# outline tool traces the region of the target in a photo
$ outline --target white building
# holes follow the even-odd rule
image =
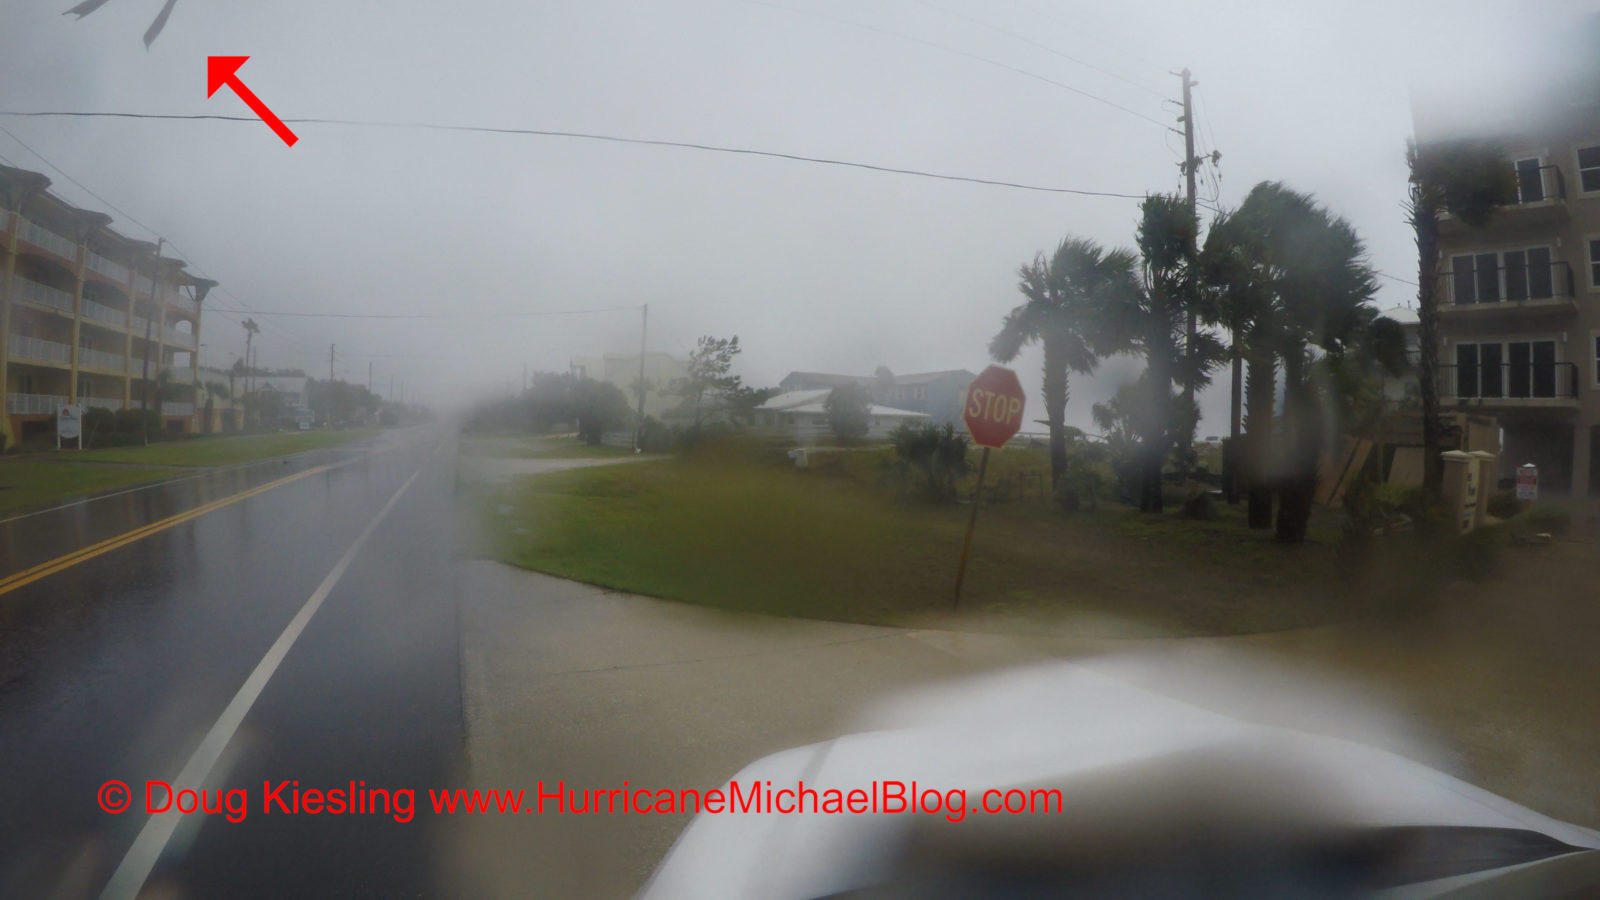
[[[788,436],[798,443],[812,444],[831,441],[833,437],[825,404],[833,388],[792,391],[775,396],[756,408],[755,428],[775,436]],[[873,404],[869,408],[867,440],[885,440],[894,429],[905,423],[929,421],[929,416],[924,413]]]

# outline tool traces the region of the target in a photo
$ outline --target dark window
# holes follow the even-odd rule
[[[1510,389],[1507,396],[1515,398],[1526,398],[1530,396],[1531,386],[1530,350],[1528,342],[1513,342],[1508,347],[1509,364],[1508,369]]]
[[[1591,239],[1588,243],[1591,272],[1591,287],[1600,288],[1600,239]]]
[[[1478,395],[1478,344],[1459,344],[1456,348],[1456,397],[1474,397]]]
[[[1480,388],[1478,396],[1496,398],[1503,396],[1502,345],[1495,343],[1479,345]]]
[[[1582,192],[1593,192],[1600,191],[1600,146],[1579,148],[1578,153],[1579,173]]]
[[[1493,302],[1501,299],[1499,282],[1498,255],[1494,253],[1478,254],[1475,259],[1476,285],[1477,302]]]
[[[1541,201],[1544,197],[1540,160],[1536,158],[1520,159],[1515,162],[1515,168],[1519,192],[1519,202],[1526,203]]]
[[[1554,268],[1550,248],[1532,248],[1527,251],[1528,281],[1528,297],[1547,299],[1555,296],[1554,285]]]
[[[1473,256],[1453,256],[1451,265],[1452,279],[1452,302],[1456,304],[1463,304],[1475,302]]]
[[[1596,385],[1600,385],[1600,336],[1594,337],[1594,368]]]
[[[1538,397],[1557,397],[1556,382],[1555,341],[1536,341],[1531,344],[1533,367],[1533,396]]]
[[[1506,299],[1514,301],[1523,300],[1529,296],[1528,289],[1528,254],[1524,251],[1507,251],[1504,255],[1506,278]]]

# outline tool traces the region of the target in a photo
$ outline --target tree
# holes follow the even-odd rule
[[[166,0],[161,9],[144,34],[143,41],[148,49],[164,28],[177,0]],[[68,10],[65,14],[78,16],[80,20],[89,15],[105,4],[109,0],[85,0]]]
[[[1243,370],[1252,343],[1269,343],[1264,334],[1272,323],[1272,300],[1265,263],[1256,251],[1260,243],[1249,228],[1249,217],[1224,211],[1217,216],[1208,232],[1200,258],[1203,287],[1209,294],[1207,323],[1221,326],[1229,332],[1230,393],[1229,440],[1223,463],[1223,485],[1228,503],[1237,503],[1243,478],[1241,470],[1248,454],[1242,440]],[[1266,405],[1270,417],[1271,398]]]
[[[1069,397],[1069,373],[1090,374],[1109,345],[1097,323],[1096,312],[1104,294],[1112,285],[1130,279],[1135,257],[1126,250],[1105,251],[1091,239],[1071,238],[1063,240],[1048,260],[1042,253],[1018,270],[1018,290],[1027,299],[1008,313],[1000,330],[990,342],[989,353],[998,362],[1011,362],[1027,344],[1040,343],[1043,351],[1042,389],[1049,431],[1052,487],[1066,468],[1065,412]]]
[[[953,425],[936,426],[930,423],[913,423],[907,422],[896,428],[890,435],[890,442],[897,455],[902,474],[908,476],[914,471],[921,476],[923,492],[927,499],[937,502],[954,502],[957,496],[957,481],[968,472],[967,456],[969,447],[967,435],[956,433]]]
[[[886,366],[880,365],[874,370],[872,382],[872,401],[887,405],[891,403],[897,383],[894,373]]]
[[[1198,331],[1192,344],[1187,340],[1187,316],[1195,301],[1197,273],[1196,223],[1184,199],[1170,195],[1151,195],[1141,203],[1141,220],[1136,233],[1140,264],[1140,277],[1119,277],[1106,289],[1099,319],[1105,331],[1100,339],[1104,346],[1143,354],[1147,366],[1142,382],[1148,397],[1137,405],[1131,429],[1139,436],[1139,508],[1147,513],[1163,510],[1162,469],[1179,436],[1179,427],[1186,417],[1176,417],[1170,399],[1173,381],[1204,387],[1209,381],[1209,371],[1224,355],[1220,343],[1210,331]]]
[[[678,381],[674,393],[683,398],[688,409],[692,430],[698,430],[711,410],[706,403],[708,396],[718,400],[742,387],[740,376],[730,374],[731,367],[740,350],[737,336],[725,340],[707,335],[698,339],[696,348],[690,354],[686,376]]]
[[[722,400],[726,413],[731,421],[739,425],[748,425],[754,422],[756,409],[779,392],[777,388],[752,388],[741,385],[723,393]]]
[[[1409,224],[1413,227],[1418,254],[1419,382],[1423,419],[1424,489],[1437,496],[1442,486],[1438,390],[1439,368],[1438,305],[1437,296],[1440,217],[1447,212],[1473,228],[1485,226],[1498,208],[1515,202],[1517,194],[1515,173],[1498,147],[1478,141],[1451,141],[1420,147],[1412,141],[1406,146],[1410,185],[1406,210]]]
[[[848,443],[858,440],[868,433],[870,424],[871,398],[866,388],[856,382],[833,388],[824,403],[830,429],[839,442]]]
[[[590,445],[600,445],[606,431],[623,427],[630,421],[631,415],[626,396],[615,385],[589,378],[579,378],[571,384],[571,391],[573,414],[580,439]]]

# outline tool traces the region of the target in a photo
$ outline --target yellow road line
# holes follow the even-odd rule
[[[297,480],[332,469],[333,465],[320,465],[202,505],[189,510],[109,538],[4,578],[0,580],[0,594],[4,594],[97,556],[235,503]]]

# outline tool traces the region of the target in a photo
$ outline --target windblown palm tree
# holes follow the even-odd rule
[[[143,36],[147,49],[163,30],[176,3],[176,0],[167,0]],[[65,14],[78,16],[80,20],[96,11],[109,0],[85,0],[68,10]]]
[[[1135,257],[1127,250],[1104,251],[1095,241],[1079,238],[1064,239],[1050,259],[1039,253],[1031,264],[1020,267],[1018,290],[1028,299],[1009,313],[989,347],[990,355],[999,362],[1013,361],[1026,344],[1041,343],[1044,354],[1042,388],[1049,431],[1052,485],[1058,481],[1067,464],[1065,412],[1070,390],[1070,373],[1090,374],[1107,349],[1096,313],[1102,298],[1111,285],[1130,280]]]

